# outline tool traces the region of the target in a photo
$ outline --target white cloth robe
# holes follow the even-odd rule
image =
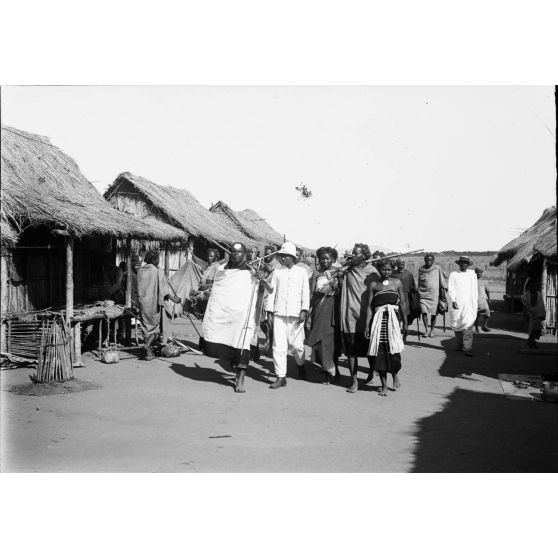
[[[255,316],[258,282],[248,269],[226,269],[225,264],[221,264],[217,270],[202,325],[202,336],[206,341],[226,345],[236,349],[249,349],[256,325]]]
[[[449,301],[449,323],[451,328],[455,331],[461,331],[473,326],[477,317],[478,301],[478,287],[477,276],[473,270],[469,269],[463,272],[461,271],[455,271],[450,274],[448,284],[448,290],[447,294]],[[459,309],[453,309],[453,302],[457,303]]]

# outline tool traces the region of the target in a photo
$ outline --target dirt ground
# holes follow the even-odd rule
[[[250,368],[246,394],[235,394],[226,364],[203,356],[182,355],[175,359],[140,360],[141,347],[122,351],[119,365],[100,364],[90,352],[85,355],[85,367],[74,370],[78,379],[100,385],[99,389],[44,397],[17,395],[9,390],[28,381],[29,369],[2,371],[2,472],[554,472],[558,471],[558,405],[523,398],[513,400],[505,397],[497,374],[556,374],[556,337],[544,337],[539,355],[517,353],[525,344],[524,325],[520,316],[503,314],[497,302],[491,332],[475,335],[473,359],[453,351],[452,333],[439,327],[435,339],[420,339],[412,334],[403,355],[402,390],[378,398],[379,378],[355,394],[347,394],[348,372],[342,360],[343,385],[323,386],[318,371],[311,371],[308,381],[297,381],[295,362],[291,362],[287,389],[269,390],[267,385],[273,380],[271,359],[267,356]],[[194,344],[198,337],[186,320],[179,320],[173,326],[179,339]],[[365,379],[367,367],[363,358],[361,378]]]

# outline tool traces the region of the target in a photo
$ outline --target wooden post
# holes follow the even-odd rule
[[[550,310],[547,299],[547,282],[548,272],[545,258],[543,258],[542,266],[542,270],[541,293],[546,312],[545,329],[544,334],[547,330],[547,325],[550,320]]]
[[[125,301],[126,307],[131,308],[132,290],[132,272],[133,274],[132,265],[132,260],[131,239],[128,237],[126,240],[126,271],[127,275],[126,286],[126,297]]]
[[[132,275],[133,271],[132,266],[132,256],[131,239],[129,236],[126,240],[126,284],[125,307],[131,309],[132,305]],[[126,317],[124,321],[125,325],[125,341],[128,346],[131,342],[131,318]]]
[[[71,333],[70,343],[72,348],[73,358],[73,366],[83,366],[81,355],[81,330],[79,321],[72,327],[71,321],[74,311],[74,278],[73,274],[74,260],[74,242],[73,238],[69,236],[65,236],[66,250],[66,321]]]
[[[8,308],[8,282],[7,259],[7,250],[2,247],[0,258],[0,278],[1,308],[2,313],[6,313]],[[3,321],[1,325],[0,344],[0,349],[3,353],[7,351],[7,344],[6,325]]]
[[[179,270],[184,264],[187,258],[187,254],[185,257],[185,249],[184,244],[182,241],[180,244],[179,255],[178,266]]]
[[[66,243],[66,321],[69,326],[73,316],[74,298],[73,262],[73,253],[74,243],[72,237],[67,236],[65,237]]]
[[[188,249],[187,256],[188,254],[188,259],[193,259],[194,249],[194,241],[193,237],[189,237],[188,242]]]
[[[165,251],[164,260],[164,272],[167,277],[169,277],[169,243],[165,241],[164,247]]]

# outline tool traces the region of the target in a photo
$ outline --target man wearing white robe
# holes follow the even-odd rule
[[[219,265],[215,275],[202,326],[202,337],[200,341],[200,347],[206,355],[215,358],[223,358],[229,360],[237,373],[234,390],[238,393],[245,393],[244,380],[250,357],[250,343],[256,327],[255,316],[258,282],[246,261],[246,247],[240,243],[235,243],[232,248],[229,263]]]
[[[453,271],[449,277],[447,294],[450,304],[449,312],[450,326],[454,331],[457,343],[456,351],[463,351],[468,356],[472,356],[473,334],[473,328],[477,316],[478,294],[478,288],[477,277],[474,271],[468,268],[472,263],[467,256],[461,256],[456,262],[459,266],[459,271]]]

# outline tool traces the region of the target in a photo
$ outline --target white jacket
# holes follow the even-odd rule
[[[289,269],[285,267],[274,271],[271,282],[271,286],[273,290],[268,297],[265,304],[265,308],[266,312],[272,312],[278,316],[293,317],[298,317],[303,310],[309,311],[309,281],[307,271],[303,268],[295,265]]]

